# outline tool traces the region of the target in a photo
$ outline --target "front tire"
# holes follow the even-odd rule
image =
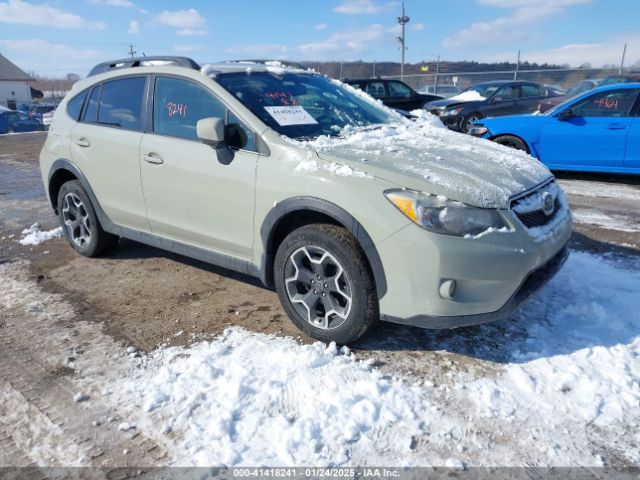
[[[118,241],[118,237],[103,230],[98,220],[90,200],[81,184],[77,179],[63,184],[58,195],[58,216],[65,235],[69,243],[79,254],[89,257],[96,257],[114,248]]]
[[[517,150],[521,150],[527,152],[525,153],[530,153],[528,148],[525,142],[521,139],[517,137],[510,135],[502,135],[494,139],[494,142]]]
[[[379,319],[379,306],[374,280],[363,251],[354,237],[343,227],[325,224],[314,224],[301,227],[289,234],[280,245],[276,254],[274,265],[275,286],[283,307],[295,325],[307,335],[325,342],[333,341],[339,344],[349,344],[364,335]]]
[[[475,112],[470,114],[463,120],[462,127],[462,129],[463,133],[467,133],[468,134],[470,130],[474,123],[482,119],[484,117],[479,113]]]

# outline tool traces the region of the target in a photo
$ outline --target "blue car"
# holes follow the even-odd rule
[[[526,151],[553,170],[581,171],[640,174],[640,83],[627,83],[596,88],[571,99],[540,115],[525,115],[488,118],[475,123],[469,133],[514,148]]]
[[[27,115],[18,111],[8,110],[2,110],[0,113],[0,134],[23,132],[39,131],[44,130],[42,123],[36,119],[32,119]]]

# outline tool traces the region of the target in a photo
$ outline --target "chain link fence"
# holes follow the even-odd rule
[[[514,70],[479,72],[454,72],[404,75],[403,81],[416,90],[430,86],[430,91],[438,92],[438,87],[447,86],[454,86],[462,90],[481,82],[500,80],[523,80],[530,81],[545,85],[551,85],[563,90],[569,89],[584,80],[593,79],[601,80],[609,76],[619,74],[619,70],[614,68],[608,69],[555,69],[533,70]],[[385,76],[382,78],[400,79],[399,76]]]

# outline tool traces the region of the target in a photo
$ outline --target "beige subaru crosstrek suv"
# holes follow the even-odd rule
[[[400,115],[359,91],[311,71],[289,68],[276,62],[257,63],[239,62],[201,66],[181,56],[110,61],[96,66],[87,79],[78,82],[57,109],[40,157],[43,182],[70,245],[80,254],[91,257],[104,254],[124,237],[260,278],[265,285],[276,289],[285,311],[303,332],[320,340],[347,343],[359,338],[380,319],[428,328],[452,328],[504,318],[512,313],[556,272],[565,260],[572,225],[566,199],[549,171],[532,157],[496,144],[448,131],[430,114]]]

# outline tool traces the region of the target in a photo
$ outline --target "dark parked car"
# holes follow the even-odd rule
[[[552,108],[567,100],[597,87],[602,81],[602,79],[584,79],[559,96],[548,98],[541,101],[538,110],[541,114]]]
[[[29,116],[33,119],[37,120],[42,123],[44,113],[52,112],[56,109],[56,105],[52,104],[39,104],[33,106],[29,112]]]
[[[460,94],[449,99],[433,101],[427,104],[426,108],[432,113],[440,117],[443,123],[451,129],[467,133],[471,127],[473,123],[485,117],[492,117],[523,113],[531,113],[535,111],[542,100],[554,95],[550,91],[537,83],[522,81],[494,81],[480,83],[469,88]]]
[[[27,115],[17,111],[7,110],[2,110],[0,113],[0,134],[22,132],[39,131],[43,130],[43,125],[37,120],[31,118]]]
[[[345,79],[344,82],[364,91],[376,99],[381,100],[383,104],[391,108],[407,111],[424,108],[426,103],[438,99],[442,99],[442,96],[431,94],[422,94],[417,92],[403,82],[397,80],[377,79]]]

